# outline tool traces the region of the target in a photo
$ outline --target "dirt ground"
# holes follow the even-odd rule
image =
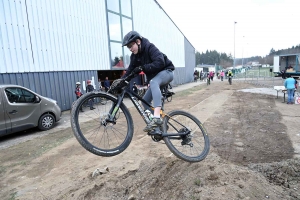
[[[142,131],[145,125],[134,107],[129,109],[133,116],[135,129],[133,141],[128,148],[122,154],[112,157],[99,157],[90,153],[81,147],[73,135],[71,127],[0,150],[0,199],[41,199],[45,200],[66,199],[108,199],[124,200],[144,199],[148,200],[167,199],[207,200],[224,199],[300,199],[300,161],[299,157],[300,135],[299,113],[300,105],[289,105],[282,103],[282,99],[275,96],[243,92],[238,90],[258,87],[238,81],[229,86],[227,82],[213,81],[210,86],[202,85],[174,94],[172,102],[166,104],[166,110],[177,109],[187,110],[197,116],[204,124],[210,137],[211,149],[206,159],[198,163],[191,163],[185,162],[175,157],[162,142],[156,143]],[[98,168],[104,172],[92,177],[92,173]],[[4,140],[11,139],[7,136]]]

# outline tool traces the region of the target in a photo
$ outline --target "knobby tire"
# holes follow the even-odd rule
[[[85,94],[76,101],[73,106],[71,112],[71,125],[74,135],[80,144],[87,150],[95,155],[108,157],[117,155],[124,151],[129,145],[131,141],[133,136],[134,128],[132,117],[124,103],[121,103],[120,107],[115,117],[114,122],[107,122],[105,120],[108,116],[111,109],[117,102],[116,97],[106,93],[102,92],[91,92]],[[80,112],[80,107],[91,99],[97,102],[101,102],[101,98],[106,100],[105,106],[100,103],[95,103],[94,106],[95,109],[91,110],[89,107],[85,107],[84,112]]]
[[[175,110],[170,112],[164,117],[163,122],[163,132],[168,134],[182,132],[187,128],[192,132],[186,136],[176,136],[178,137],[168,136],[164,137],[164,140],[167,146],[172,153],[179,158],[188,162],[198,162],[203,160],[208,155],[210,148],[210,144],[209,137],[202,123],[194,116],[184,111]],[[192,147],[186,144],[183,144],[183,141],[188,141],[187,136],[192,140],[190,140],[193,145]],[[177,120],[175,121],[171,119]]]

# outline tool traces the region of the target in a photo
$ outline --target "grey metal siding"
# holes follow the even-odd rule
[[[185,70],[186,72],[185,77],[186,77],[185,81],[188,82],[193,81],[193,76],[194,70],[196,66],[195,55],[195,50],[194,48],[186,38],[184,39],[185,53]]]
[[[23,86],[43,96],[51,98],[56,100],[63,111],[71,109],[72,102],[76,100],[75,92],[75,83],[79,81],[82,83],[82,91],[85,92],[84,84],[86,80],[91,80],[93,76],[95,81],[94,86],[96,85],[97,77],[97,71],[92,70],[90,71],[76,71],[54,72],[46,72],[24,73],[0,73],[0,84],[15,84]]]
[[[109,51],[108,29],[106,7],[106,0],[73,1],[69,0],[23,0],[19,1],[5,0],[0,0],[0,83],[8,83],[22,85],[42,95],[57,100],[62,110],[69,110],[72,103],[76,98],[74,92],[75,84],[78,80],[84,84],[87,79],[98,78],[96,70],[107,70],[111,69]],[[138,31],[152,42],[171,59],[175,67],[173,84],[183,84],[191,81],[195,63],[195,50],[178,28],[155,0],[143,0],[142,5],[140,0],[132,0],[132,13],[134,29]]]
[[[40,0],[15,1],[7,0],[1,0],[0,3],[0,63],[0,73],[36,72],[51,71],[97,70],[99,69],[106,70],[110,70],[109,52],[105,0],[74,1],[70,0],[54,0],[50,1]]]
[[[193,74],[195,67],[195,50],[194,48],[189,41],[185,38],[184,39],[184,51],[185,63],[185,67],[177,67],[175,64],[174,79],[171,84],[176,85],[178,85],[186,83],[193,81]]]
[[[132,0],[133,12],[133,18],[134,30],[138,31],[141,35],[145,37],[170,58],[174,64],[177,68],[182,67],[183,69],[185,64],[184,45],[184,36],[178,28],[160,6],[153,0],[143,0],[142,5],[140,0]]]

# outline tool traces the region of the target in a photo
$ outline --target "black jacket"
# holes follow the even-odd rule
[[[87,85],[86,88],[86,92],[90,92],[94,91],[94,89],[93,85]]]
[[[127,77],[133,70],[135,68],[143,65],[145,68],[144,73],[146,74],[148,82],[160,72],[160,71],[168,69],[174,70],[175,68],[172,62],[168,59],[166,55],[159,51],[159,50],[154,44],[150,43],[148,39],[144,38],[142,38],[141,47],[141,51],[137,54],[136,55],[132,53],[130,57],[130,64],[126,72],[123,77]]]

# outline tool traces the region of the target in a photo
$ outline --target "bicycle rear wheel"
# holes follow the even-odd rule
[[[128,110],[126,106],[122,103],[115,116],[113,119],[109,120],[111,114],[111,110],[115,110],[115,105],[117,101],[116,97],[105,93],[99,92],[91,92],[84,95],[77,100],[73,106],[71,113],[71,126],[73,130],[74,135],[78,141],[85,149],[94,154],[100,156],[113,156],[119,154],[125,150],[129,145],[132,139],[134,127],[132,117]],[[91,102],[92,100],[94,103],[93,108],[88,107],[84,109],[84,112],[80,112],[80,107],[87,102]],[[106,103],[105,106],[98,102],[105,99]]]
[[[208,155],[210,147],[209,137],[202,123],[194,116],[184,111],[174,110],[169,113],[164,117],[163,122],[163,132],[167,134],[173,134],[180,133],[178,134],[189,133],[181,136],[168,136],[164,137],[164,141],[169,149],[174,155],[183,160],[190,162],[197,162],[201,161]]]

